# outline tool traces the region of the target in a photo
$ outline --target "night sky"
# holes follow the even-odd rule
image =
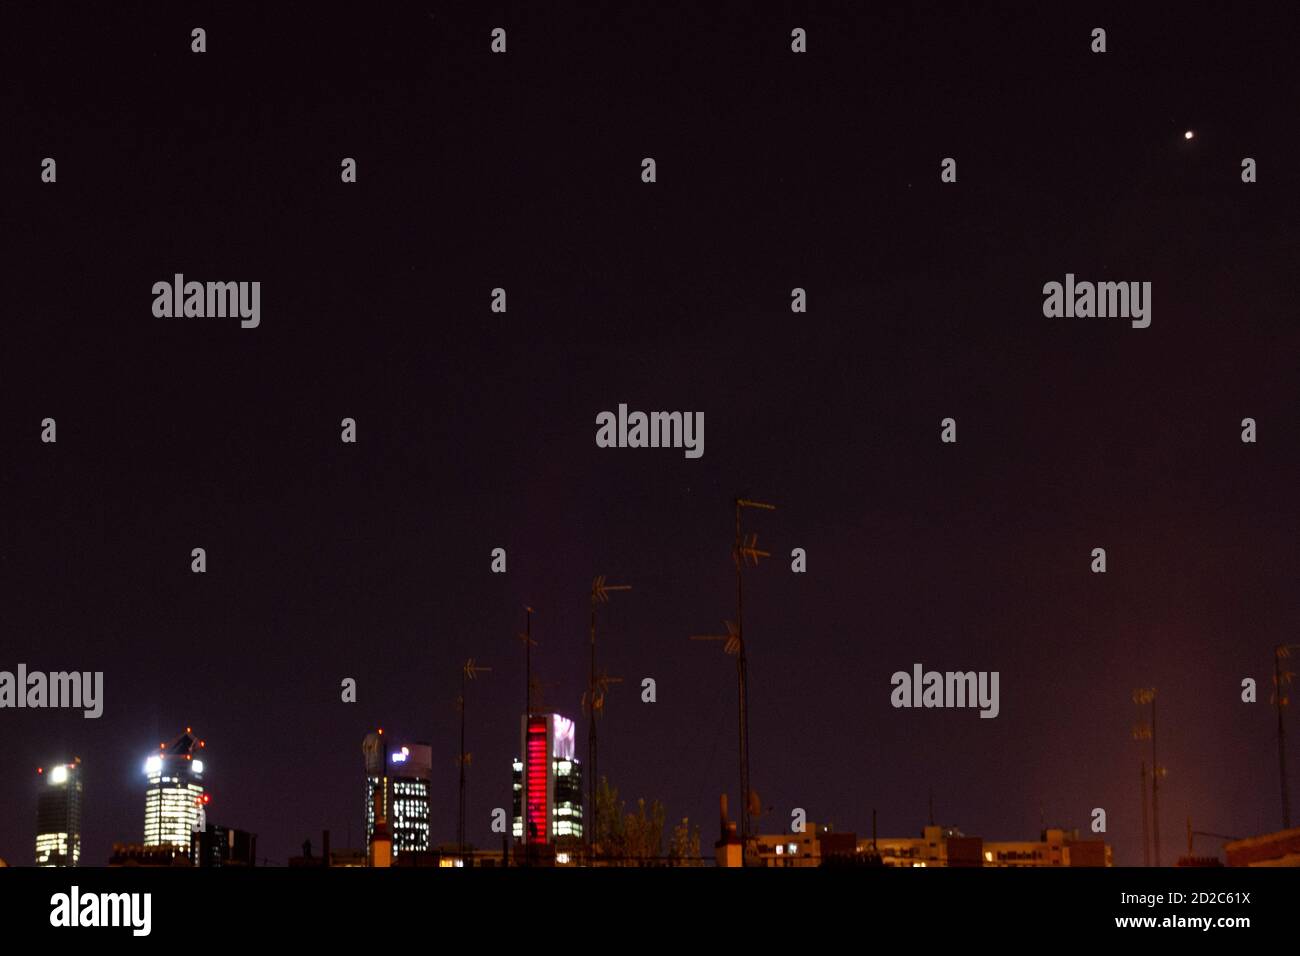
[[[987,839],[1035,839],[1042,822],[1083,829],[1103,806],[1117,864],[1141,863],[1134,687],[1158,687],[1164,862],[1183,852],[1183,826],[1242,836],[1281,826],[1270,677],[1274,643],[1298,640],[1300,416],[1294,24],[1265,11],[1202,14],[1195,5],[907,5],[863,12],[863,4],[619,4],[583,12],[551,4],[437,4],[327,12],[312,4],[233,18],[222,4],[3,15],[0,32],[5,321],[0,336],[0,669],[104,671],[106,712],[0,710],[0,858],[31,864],[38,766],[79,754],[85,764],[84,862],[142,838],[145,755],[189,725],[207,741],[209,821],[257,832],[259,855],[281,863],[329,827],[335,846],[362,843],[362,735],[372,729],[434,745],[433,842],[455,840],[458,669],[467,656],[495,669],[470,688],[470,840],[494,848],[490,810],[507,806],[524,689],[521,629],[530,603],[546,706],[576,717],[586,681],[587,594],[594,574],[635,587],[602,610],[600,661],[615,676],[601,733],[601,770],[630,802],[643,795],[700,824],[706,855],[717,836],[718,793],[736,790],[734,665],[718,646],[688,641],[734,616],[731,499],[741,493],[779,506],[748,521],[774,557],[746,577],[753,781],[766,808],[758,832],[788,831],[793,807],[840,830],[908,837],[935,818]],[[892,709],[889,676],[918,662],[937,670],[999,670],[1002,711]],[[705,412],[705,454],[595,447],[595,415],[618,407]],[[1043,317],[1043,283],[1088,279],[1152,282],[1152,323]],[[262,322],[152,316],[153,282],[186,278],[262,282]],[[488,52],[494,26],[508,29],[508,54]],[[508,574],[489,573],[492,548],[508,549]],[[1260,681],[1259,703],[1240,702],[1242,678]],[[358,183],[340,183],[341,158],[357,158]],[[793,27],[808,30],[808,54],[789,52]],[[958,159],[958,183],[939,182],[944,156]],[[342,678],[358,680],[358,703],[339,702]],[[958,420],[958,444],[938,440],[945,416]],[[808,314],[790,313],[793,287],[807,289]],[[1089,572],[1092,548],[1107,549],[1108,573]],[[190,53],[192,27],[206,28],[208,53]],[[358,443],[340,442],[341,418],[357,419]],[[39,182],[44,156],[57,159],[58,183]],[[1095,26],[1107,29],[1108,53],[1088,51]],[[640,702],[641,678],[657,679],[658,702]],[[44,417],[57,419],[58,444],[40,443]],[[190,573],[193,547],[207,549],[207,574]],[[807,549],[807,574],[790,572],[793,547]],[[496,286],[508,290],[507,314],[488,310]],[[1257,159],[1259,182],[1241,183],[1244,156]],[[1258,443],[1239,440],[1245,416],[1258,421]],[[658,182],[641,182],[642,158],[656,158]]]

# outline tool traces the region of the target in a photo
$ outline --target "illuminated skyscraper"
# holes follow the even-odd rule
[[[209,799],[202,782],[205,766],[203,755],[205,743],[193,735],[190,727],[169,745],[160,744],[159,750],[145,760],[144,771],[148,781],[144,835],[144,846],[171,845],[181,847],[188,853],[191,843],[191,832],[205,829],[206,820],[205,809]]]
[[[521,719],[521,749],[527,759],[527,816],[529,827],[528,843],[570,842],[567,838],[581,839],[583,832],[583,811],[581,766],[574,756],[575,725],[571,719],[553,713],[529,714]],[[513,763],[513,834],[518,841],[523,837],[521,813],[524,796],[525,763],[516,757]]]
[[[393,745],[380,730],[367,734],[363,741],[363,753],[366,775],[365,806],[365,845],[368,854],[375,825],[375,787],[382,787],[381,805],[392,841],[392,852],[397,854],[430,850],[430,783],[432,768],[432,747],[428,744]]]
[[[64,867],[80,865],[82,783],[80,769],[80,758],[74,758],[73,762],[37,769],[40,780],[37,803],[36,866]]]

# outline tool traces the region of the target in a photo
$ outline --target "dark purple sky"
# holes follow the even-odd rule
[[[1297,639],[1297,288],[1293,25],[1264,13],[1201,15],[1186,6],[913,6],[869,13],[849,4],[790,4],[759,19],[746,7],[635,5],[578,15],[542,5],[435,4],[386,16],[302,6],[275,18],[151,8],[3,22],[5,323],[0,338],[0,668],[104,670],[106,714],[0,711],[0,858],[31,862],[37,766],[77,753],[86,767],[85,860],[103,864],[113,842],[141,839],[145,753],[190,724],[208,741],[212,820],[259,833],[259,852],[281,862],[328,826],[337,845],[360,841],[362,735],[372,728],[434,743],[434,840],[454,840],[457,670],[468,655],[496,669],[472,689],[470,838],[491,844],[490,809],[506,805],[522,695],[521,606],[535,606],[536,668],[554,708],[576,716],[586,674],[587,590],[595,573],[635,585],[604,611],[602,663],[626,680],[609,695],[600,766],[626,797],[657,798],[716,838],[717,794],[735,787],[735,688],[731,658],[686,639],[734,615],[730,498],[741,492],[780,505],[751,525],[777,557],[748,578],[753,783],[769,807],[759,830],[786,830],[794,806],[839,829],[909,836],[925,824],[930,790],[939,820],[991,839],[1033,838],[1041,820],[1086,828],[1092,807],[1106,807],[1117,863],[1141,862],[1132,688],[1160,688],[1165,861],[1181,851],[1183,825],[1244,836],[1280,825],[1269,679],[1273,643]],[[1001,716],[890,708],[890,674],[914,663],[1001,672]],[[618,406],[705,412],[705,455],[595,447],[595,415]],[[1041,287],[1070,271],[1083,279],[1152,281],[1153,322],[1043,318]],[[150,286],[178,271],[195,280],[260,280],[262,323],[153,317]],[[487,53],[492,27],[508,28],[508,55]],[[489,550],[508,548],[509,574],[489,574]],[[1262,682],[1259,704],[1238,701],[1245,676]],[[942,417],[958,419],[958,445],[938,442]],[[789,53],[792,27],[808,29],[810,53]],[[958,158],[958,184],[938,182],[943,156]],[[1108,54],[1087,51],[1092,27],[1108,29]],[[338,182],[342,157],[358,159],[359,183]],[[809,314],[790,314],[792,287],[808,289]],[[209,53],[189,53],[191,27],[206,27]],[[343,416],[358,419],[358,445],[338,441]],[[58,159],[58,184],[38,182],[42,157]],[[1259,444],[1239,442],[1242,417],[1258,419]],[[1107,548],[1109,573],[1089,573],[1089,551]],[[359,680],[359,703],[339,702],[341,678]],[[1259,183],[1240,183],[1241,157],[1259,161]],[[43,417],[58,419],[58,445],[38,441]],[[488,311],[494,286],[508,289],[508,314]],[[808,574],[789,572],[792,547],[808,550]],[[658,703],[639,702],[644,676],[658,680]],[[640,182],[642,157],[658,160],[658,183]],[[190,574],[190,549],[202,546],[209,572]]]

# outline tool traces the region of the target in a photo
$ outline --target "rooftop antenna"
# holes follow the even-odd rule
[[[587,836],[588,853],[592,852],[599,824],[599,811],[596,801],[597,759],[597,722],[603,711],[605,695],[610,683],[617,682],[622,678],[610,678],[602,672],[597,676],[597,605],[608,603],[611,592],[632,590],[630,585],[610,585],[603,574],[593,579],[590,595],[590,664],[588,689],[583,698],[583,708],[588,718],[588,790],[589,826]]]
[[[743,628],[743,570],[746,565],[757,566],[761,557],[771,557],[769,552],[758,549],[756,533],[744,534],[742,527],[742,511],[747,508],[771,511],[777,510],[773,505],[738,497],[734,499],[735,513],[735,533],[732,555],[736,570],[737,615],[735,626],[727,622],[728,635],[711,635],[691,636],[698,640],[723,640],[725,652],[737,656],[740,790],[740,838],[742,842],[742,863],[750,835],[751,799],[749,754],[747,660]]]
[[[1300,650],[1300,644],[1279,644],[1275,648],[1274,699],[1277,716],[1277,731],[1279,774],[1284,830],[1291,828],[1290,800],[1285,757],[1285,737],[1284,710],[1290,700],[1285,687],[1291,683],[1294,673],[1286,669],[1282,659],[1289,658],[1291,650]]]
[[[592,681],[588,692],[583,695],[581,703],[584,715],[588,717],[591,727],[603,715],[606,695],[611,684],[622,682],[622,678],[609,675],[602,669]],[[589,772],[588,788],[590,811],[591,831],[586,835],[589,855],[594,854],[599,830],[599,807],[596,797],[595,774],[594,770]],[[592,759],[595,755],[595,745],[594,736],[589,736],[589,745]]]
[[[459,804],[457,833],[459,852],[463,860],[466,848],[465,831],[466,805],[466,779],[467,769],[472,760],[472,754],[466,750],[466,695],[468,682],[475,680],[478,673],[490,672],[493,668],[476,665],[474,658],[468,658],[463,667],[461,675],[461,690],[457,700],[457,706],[460,713],[460,749],[457,762],[459,767]]]
[[[549,707],[547,693],[548,688],[552,689],[558,686],[559,681],[544,681],[538,677],[534,677],[531,682],[532,694],[534,707],[538,713],[546,713]]]
[[[1140,763],[1140,784],[1141,816],[1143,847],[1143,867],[1150,867],[1149,817],[1147,795],[1147,769],[1145,759]]]
[[[517,635],[523,643],[525,650],[526,704],[525,709],[525,725],[532,712],[532,701],[533,683],[531,671],[531,647],[538,643],[531,638],[531,620],[534,610],[531,606],[525,606],[526,616],[526,628],[524,633]],[[520,834],[522,843],[528,844],[528,816],[529,796],[527,758],[527,747],[521,758],[524,766],[522,784],[521,823]]]
[[[1241,839],[1240,837],[1225,835],[1206,831],[1194,830],[1192,826],[1190,815],[1187,819],[1187,856],[1192,857],[1194,853],[1194,837],[1198,836],[1211,837],[1226,842],[1235,841]]]
[[[1153,859],[1154,866],[1161,866],[1158,795],[1160,781],[1166,774],[1166,769],[1160,766],[1157,759],[1156,714],[1156,687],[1134,689],[1133,699],[1139,710],[1139,716],[1144,705],[1150,705],[1150,715],[1149,722],[1140,721],[1134,726],[1133,737],[1138,740],[1151,739],[1151,828]]]

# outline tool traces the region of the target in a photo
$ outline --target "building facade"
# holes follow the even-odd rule
[[[366,735],[363,741],[363,757],[366,776],[365,799],[365,851],[369,853],[376,826],[376,805],[386,822],[394,855],[428,852],[431,848],[430,817],[431,813],[430,784],[432,769],[432,746],[425,743],[394,745],[380,730]],[[380,790],[376,801],[376,788]]]
[[[967,836],[955,827],[925,826],[920,837],[902,838],[858,839],[855,833],[834,833],[829,827],[807,822],[804,832],[755,836],[751,855],[757,865],[769,867],[816,867],[826,865],[864,865],[906,867],[1101,867],[1113,865],[1111,847],[1100,839],[1082,839],[1077,831],[1048,827],[1037,841],[986,841],[980,837]],[[726,864],[720,855],[718,865],[739,865],[739,854],[733,854],[734,860]]]
[[[205,768],[205,744],[188,728],[169,744],[160,744],[159,750],[145,760],[144,771],[147,781],[143,846],[172,846],[181,848],[188,855],[193,831],[205,829],[208,798],[203,783]]]
[[[192,866],[188,848],[167,844],[148,846],[137,844],[114,843],[108,865],[110,867],[154,867],[187,868]]]
[[[920,838],[888,838],[874,841],[882,862],[885,866],[919,867],[956,867],[969,866],[992,867],[1112,867],[1112,848],[1102,840],[1081,838],[1078,831],[1055,827],[1045,829],[1037,841],[987,841],[980,837],[968,837],[955,827],[925,826]],[[864,840],[858,847],[863,852],[871,848],[872,840]]]
[[[1300,867],[1300,827],[1227,842],[1224,848],[1228,866],[1273,867]]]
[[[526,714],[521,720],[521,751],[526,758],[515,758],[512,763],[513,793],[513,835],[518,842],[538,844],[555,844],[558,851],[557,861],[563,863],[563,848],[581,842],[583,835],[583,807],[581,766],[575,755],[575,725],[571,719],[552,713]],[[524,840],[525,798],[527,805],[528,838]]]

